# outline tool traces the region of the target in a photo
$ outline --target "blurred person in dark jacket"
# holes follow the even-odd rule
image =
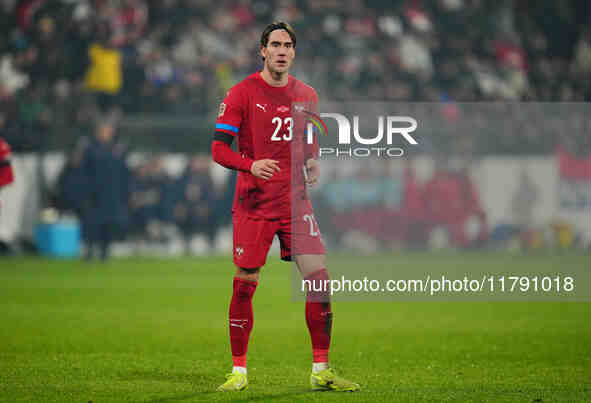
[[[136,235],[143,233],[146,229],[148,218],[147,210],[150,205],[154,205],[158,199],[159,195],[157,197],[147,191],[149,184],[149,166],[147,163],[143,163],[133,171],[130,186],[130,197],[129,201],[131,221],[131,232]]]
[[[129,175],[125,160],[125,148],[114,140],[115,127],[113,122],[106,120],[99,123],[96,128],[95,135],[90,144],[84,157],[83,166],[84,173],[88,179],[88,196],[85,201],[83,216],[86,228],[88,228],[87,237],[88,246],[87,259],[91,259],[94,254],[94,246],[98,243],[100,250],[100,256],[103,261],[108,257],[110,244],[123,232],[127,219],[127,204],[129,189]]]
[[[89,192],[89,184],[83,164],[85,155],[89,146],[89,138],[83,137],[79,141],[63,168],[58,177],[56,189],[56,207],[61,211],[69,211],[74,212],[81,220],[84,209],[85,201]],[[86,229],[83,228],[83,234]]]
[[[142,236],[147,234],[151,239],[158,240],[162,240],[162,222],[166,221],[167,217],[167,210],[171,209],[166,207],[166,203],[169,198],[169,186],[170,179],[164,169],[162,157],[155,157],[146,163],[141,165],[134,173],[131,185],[130,198],[130,203],[132,219],[132,225],[134,233]]]
[[[174,205],[173,214],[174,220],[185,236],[187,240],[193,235],[199,233],[205,234],[212,246],[217,231],[218,223],[214,213],[217,200],[214,184],[209,171],[210,165],[209,157],[203,155],[199,155],[192,158],[182,176],[178,181],[176,185],[176,190],[178,197]]]

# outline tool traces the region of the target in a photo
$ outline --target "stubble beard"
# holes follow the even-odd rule
[[[275,80],[280,81],[284,76],[288,74],[290,65],[282,71],[277,70],[273,67],[272,66],[270,62],[266,62],[266,67],[270,74]]]

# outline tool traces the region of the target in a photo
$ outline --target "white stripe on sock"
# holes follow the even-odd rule
[[[314,362],[313,365],[312,372],[316,373],[327,369],[329,368],[329,366],[327,362]]]
[[[247,375],[247,371],[246,367],[237,366],[233,366],[232,373],[241,373],[245,375]]]

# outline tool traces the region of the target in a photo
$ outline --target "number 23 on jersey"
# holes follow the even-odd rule
[[[274,131],[271,137],[271,141],[291,141],[293,137],[292,128],[293,130],[293,120],[291,117],[287,117],[283,118],[276,116],[272,118],[272,123],[274,126]]]

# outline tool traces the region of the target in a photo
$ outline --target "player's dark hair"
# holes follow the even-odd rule
[[[287,22],[276,21],[266,26],[261,36],[261,47],[267,47],[270,34],[275,30],[283,29],[287,31],[291,39],[294,49],[296,46],[296,35],[294,29]],[[263,62],[265,59],[263,56]]]

